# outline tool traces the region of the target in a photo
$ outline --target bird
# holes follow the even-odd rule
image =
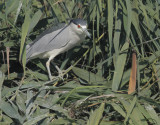
[[[50,67],[50,62],[58,55],[65,52],[74,47],[78,45],[83,41],[84,41],[87,35],[90,39],[91,38],[91,34],[88,32],[87,27],[87,21],[77,18],[79,19],[72,19],[68,24],[62,23],[57,24],[59,25],[53,26],[42,33],[32,42],[27,45],[26,46],[26,64],[31,60],[36,58],[40,58],[45,59],[43,58],[48,58],[48,60],[46,63],[46,67],[48,72],[48,76],[51,82],[53,78],[51,74]],[[57,76],[63,78],[62,72],[58,66],[54,64],[54,65],[57,70],[59,75]]]

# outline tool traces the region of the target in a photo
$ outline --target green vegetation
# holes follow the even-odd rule
[[[0,3],[0,125],[16,124],[32,125],[56,125],[65,124],[80,125],[119,125],[123,124],[140,125],[156,125],[160,124],[160,96],[159,92],[160,86],[160,64],[159,60],[160,54],[160,9],[160,0],[1,0]],[[92,34],[92,40],[87,39],[80,45],[67,52],[56,57],[54,61],[62,69],[67,69],[68,77],[65,76],[64,81],[59,80],[49,81],[47,71],[45,65],[46,60],[37,59],[30,61],[26,66],[25,51],[25,46],[36,38],[41,33],[46,29],[61,22],[67,22],[72,18],[82,18],[87,20],[89,32]],[[128,96],[128,90],[130,75],[132,65],[132,50],[136,51],[137,55],[137,70],[136,91]],[[51,65],[52,75],[56,76],[57,73],[53,65]]]

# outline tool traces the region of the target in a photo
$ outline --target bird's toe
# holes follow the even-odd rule
[[[67,78],[68,78],[68,73],[67,75],[66,70],[61,70],[59,73],[58,77],[63,80],[64,80],[64,77]],[[65,77],[65,76],[66,76],[67,77]]]

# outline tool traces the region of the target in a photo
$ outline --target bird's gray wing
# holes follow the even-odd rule
[[[26,55],[27,60],[29,60],[30,57],[31,59],[33,55],[38,55],[45,52],[50,51],[54,49],[58,49],[65,45],[66,45],[69,40],[67,35],[69,32],[69,27],[68,25],[62,26],[62,27],[56,30],[54,29],[57,29],[52,27],[44,32],[38,37],[31,44],[27,45],[26,50],[27,50]]]

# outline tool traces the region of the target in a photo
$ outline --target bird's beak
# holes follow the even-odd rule
[[[88,36],[90,38],[91,38],[91,34],[87,31],[86,25],[85,27],[82,26],[81,28],[87,37]]]
[[[85,29],[83,30],[87,37],[88,36],[90,38],[91,38],[91,34],[86,30],[88,29]]]

